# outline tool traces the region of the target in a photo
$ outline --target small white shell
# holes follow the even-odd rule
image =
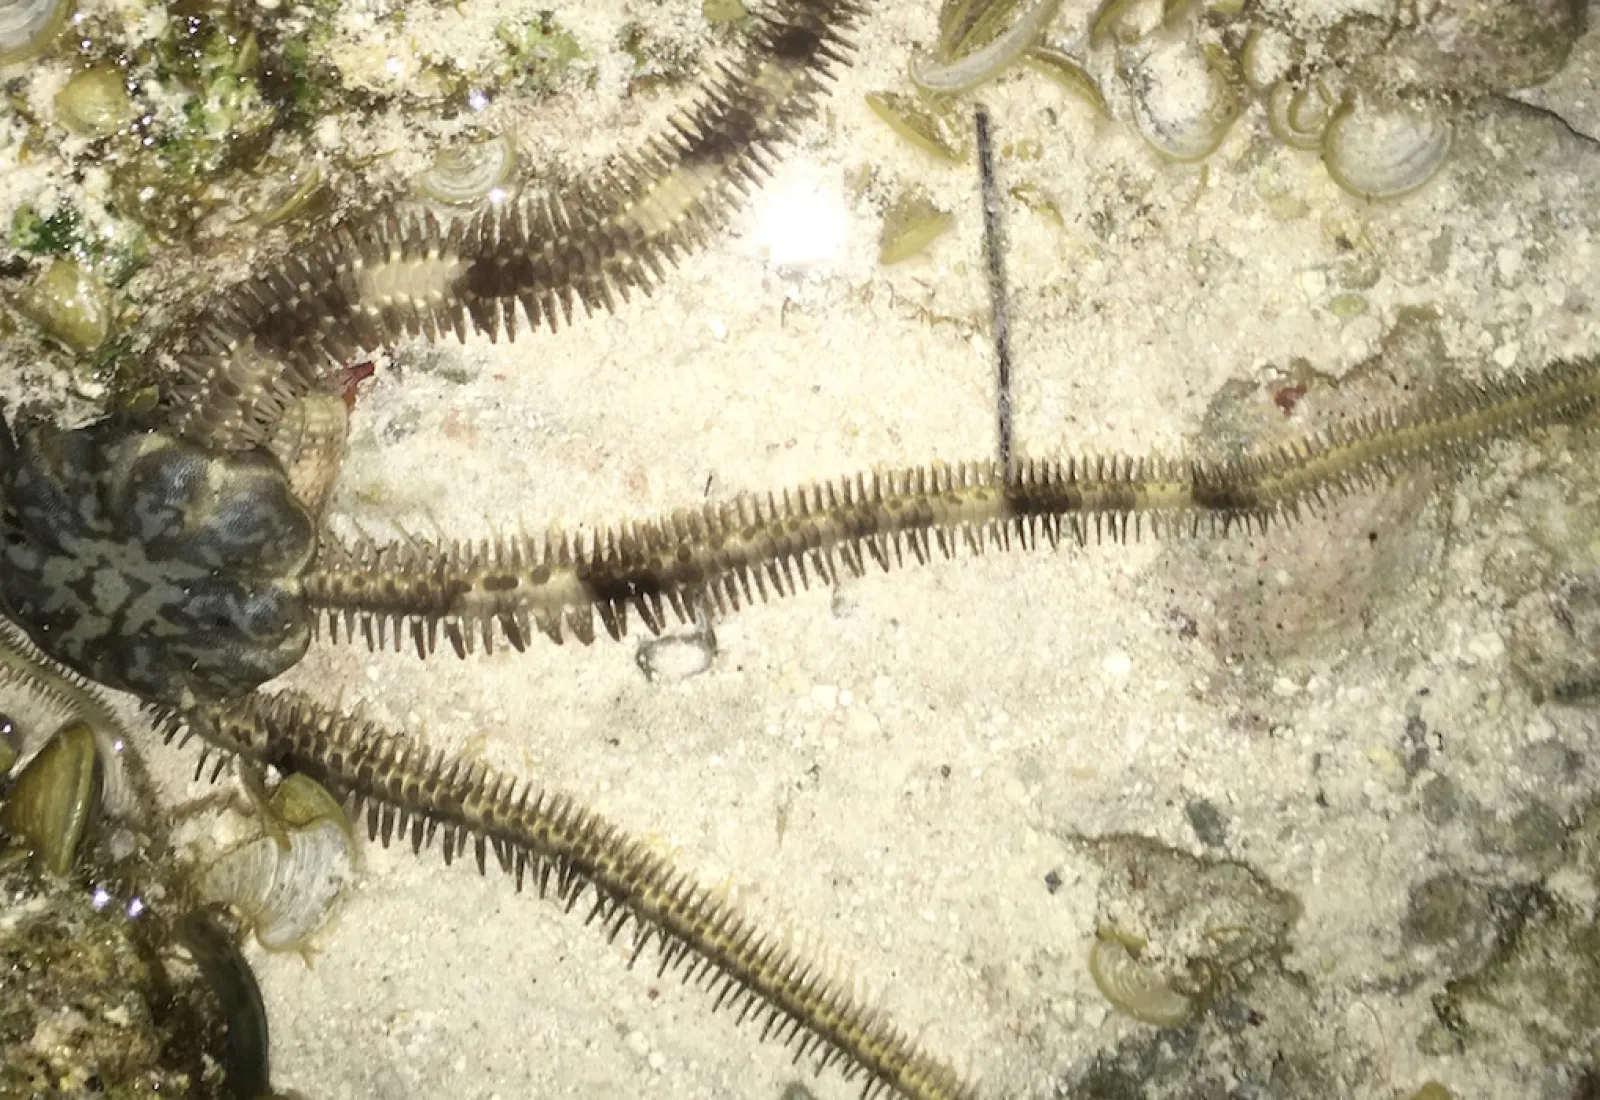
[[[1224,58],[1210,55],[1189,41],[1162,43],[1148,50],[1123,50],[1119,59],[1119,71],[1130,92],[1132,112],[1139,132],[1154,149],[1176,162],[1193,162],[1209,156],[1221,143],[1239,113],[1239,102]]]
[[[415,191],[424,198],[449,205],[466,206],[475,205],[506,184],[512,175],[516,164],[515,144],[508,135],[500,135],[490,139],[451,147],[440,151],[429,168],[418,176],[414,184]]]
[[[1119,934],[1111,933],[1097,939],[1090,953],[1088,963],[1091,975],[1099,991],[1118,1010],[1142,1022],[1158,1027],[1176,1027],[1187,1021],[1194,1011],[1194,1002],[1174,990],[1156,969],[1141,962]]]
[[[715,637],[708,629],[650,639],[639,647],[635,662],[651,683],[676,683],[705,672],[712,666],[716,653]]]
[[[1402,105],[1376,107],[1355,98],[1335,113],[1323,138],[1323,158],[1326,169],[1337,184],[1354,195],[1368,200],[1393,198],[1413,191],[1431,179],[1447,157],[1454,134],[1450,125],[1426,109]]]
[[[303,949],[308,938],[328,921],[343,891],[353,876],[354,848],[348,822],[331,797],[313,782],[293,775],[275,792],[268,811],[268,834],[236,846],[221,855],[200,876],[199,889],[205,900],[233,905],[251,925],[262,947],[275,951]]]
[[[0,0],[0,65],[6,65],[29,59],[47,48],[64,25],[74,6],[71,0]]]

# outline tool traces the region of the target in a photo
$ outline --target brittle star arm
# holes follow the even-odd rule
[[[649,847],[564,795],[551,793],[479,763],[463,761],[363,719],[329,709],[296,692],[286,691],[181,711],[154,708],[168,735],[197,735],[222,753],[312,777],[347,802],[354,817],[365,807],[370,835],[386,844],[409,833],[414,851],[438,840],[447,864],[471,845],[480,872],[486,871],[490,851],[502,870],[570,909],[588,900],[587,923],[598,923],[612,940],[632,923],[631,965],[654,939],[659,949],[659,973],[675,970],[687,981],[704,979],[714,991],[715,1007],[729,1006],[741,1021],[759,1019],[763,1038],[774,1037],[802,1056],[815,1055],[819,1069],[835,1064],[847,1079],[860,1078],[864,1097],[891,1090],[911,1100],[971,1100],[977,1094],[952,1068],[923,1051],[907,1034],[855,998],[839,980],[821,971],[779,934],[746,916],[720,893],[698,884]]]
[[[681,255],[700,246],[772,167],[776,148],[813,109],[831,73],[851,52],[846,34],[863,12],[861,0],[777,0],[753,22],[739,57],[717,69],[664,133],[615,158],[592,179],[441,225],[433,216],[397,215],[340,228],[323,240],[310,242],[278,265],[237,285],[208,306],[175,356],[184,377],[163,402],[163,426],[209,447],[241,450],[262,442],[289,401],[311,390],[330,365],[404,338],[478,332],[515,338],[520,318],[532,329],[572,322],[575,301],[591,312],[610,308],[634,291],[647,293]]]
[[[630,606],[654,633],[665,628],[667,607],[683,622],[703,606],[716,613],[809,586],[812,573],[831,584],[843,568],[859,576],[873,560],[882,568],[996,548],[1104,537],[1121,541],[1143,530],[1189,534],[1266,526],[1419,463],[1465,461],[1496,439],[1589,415],[1600,401],[1600,359],[1553,363],[1535,376],[1440,390],[1410,406],[1333,428],[1262,454],[1218,463],[1109,457],[907,468],[724,502],[578,537],[557,531],[544,538],[469,542],[413,540],[382,545],[325,538],[300,587],[319,627],[335,639],[360,634],[373,648],[411,643],[422,657],[434,651],[441,633],[460,656],[500,635],[520,650],[536,629],[558,642],[569,636],[592,643],[596,616],[612,638],[624,635]]]

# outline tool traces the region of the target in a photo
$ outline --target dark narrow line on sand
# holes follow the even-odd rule
[[[996,407],[999,461],[1005,465],[1011,463],[1013,447],[1011,375],[1012,369],[1009,336],[1003,231],[1001,224],[1001,200],[995,176],[989,118],[986,109],[980,105],[975,110],[978,160],[984,227],[984,243],[991,303],[992,328],[997,364],[997,402]]]

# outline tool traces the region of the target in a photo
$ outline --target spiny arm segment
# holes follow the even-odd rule
[[[909,468],[721,503],[579,537],[557,531],[546,537],[472,542],[415,540],[384,545],[326,539],[303,581],[304,596],[332,637],[361,635],[373,648],[411,643],[421,656],[435,650],[441,632],[458,654],[493,645],[497,632],[520,650],[537,630],[559,642],[569,635],[592,643],[595,614],[614,639],[624,635],[629,607],[657,634],[666,626],[666,609],[687,622],[701,606],[718,613],[810,586],[812,576],[833,584],[842,568],[860,576],[871,561],[886,570],[906,562],[1036,544],[1137,537],[1147,524],[1155,534],[1219,533],[1297,518],[1303,505],[1323,503],[1420,463],[1464,461],[1498,438],[1589,415],[1600,400],[1600,359],[1553,364],[1538,375],[1439,391],[1409,408],[1342,425],[1264,453],[1221,462],[1097,457]]]
[[[634,291],[648,293],[683,255],[702,245],[772,168],[776,149],[813,110],[829,74],[850,55],[846,33],[861,15],[861,0],[778,0],[754,25],[739,59],[717,69],[688,108],[639,150],[618,156],[596,179],[442,225],[431,215],[398,217],[342,228],[326,240],[307,244],[276,267],[235,286],[212,308],[177,358],[184,377],[164,405],[165,424],[179,434],[213,447],[240,449],[261,443],[289,400],[309,392],[332,365],[405,337],[465,337],[469,329],[514,339],[521,319],[532,329],[571,322],[576,302],[590,312],[612,308]]]
[[[199,735],[214,749],[288,772],[304,773],[349,802],[354,817],[365,805],[370,835],[388,845],[392,837],[409,835],[414,851],[438,839],[447,864],[471,844],[480,873],[487,868],[489,852],[521,890],[526,882],[570,910],[587,900],[589,924],[598,922],[611,940],[633,925],[631,964],[656,940],[661,974],[671,970],[711,988],[718,1006],[761,1021],[762,1038],[775,1037],[800,1056],[815,1055],[819,1069],[836,1064],[846,1078],[860,1078],[866,1098],[891,1090],[911,1100],[974,1100],[976,1093],[951,1068],[924,1052],[904,1032],[867,1007],[775,934],[755,923],[717,893],[695,883],[649,847],[563,795],[548,793],[493,769],[431,750],[359,717],[332,711],[295,692],[278,692],[180,712],[156,709],[167,734]]]

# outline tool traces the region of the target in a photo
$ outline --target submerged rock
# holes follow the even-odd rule
[[[1533,592],[1519,600],[1512,614],[1509,649],[1512,667],[1535,701],[1577,702],[1600,695],[1600,575],[1564,576],[1546,590]]]
[[[221,1012],[197,969],[158,947],[160,933],[154,921],[128,896],[100,904],[105,895],[20,862],[0,875],[0,974],[0,1096],[161,1095],[201,1098],[228,1096],[221,1066],[209,1053],[221,1049],[226,1029]]]
[[[1501,1048],[1552,1064],[1587,1065],[1600,1045],[1600,926],[1594,920],[1593,905],[1600,882],[1600,804],[1591,804],[1564,840],[1564,863],[1547,877],[1540,889],[1529,891],[1515,935],[1480,970],[1448,984],[1435,1003],[1441,1022],[1455,1038],[1470,1049]]]
[[[1564,65],[1584,25],[1584,0],[1443,0],[1432,5],[1415,27],[1403,29],[1386,41],[1382,52],[1373,56],[1367,68],[1393,86],[1478,94],[1508,91],[1540,84],[1554,76]]]

